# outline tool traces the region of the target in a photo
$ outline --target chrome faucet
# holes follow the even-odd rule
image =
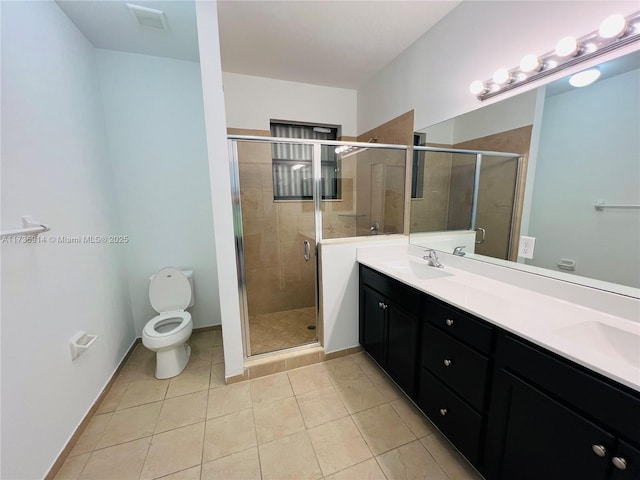
[[[444,268],[444,266],[439,262],[436,251],[432,249],[427,249],[426,251],[425,249],[425,254],[422,258],[427,261],[428,265],[438,268]]]
[[[466,252],[463,251],[463,249],[467,246],[458,246],[454,248],[453,255],[460,256],[465,256]]]

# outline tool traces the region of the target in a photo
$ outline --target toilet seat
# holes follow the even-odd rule
[[[191,319],[190,313],[185,311],[178,311],[174,312],[167,312],[157,315],[147,322],[143,330],[143,334],[151,338],[163,338],[178,333],[186,328],[190,325]],[[168,320],[172,320],[175,319],[181,322],[174,328],[166,332],[159,332],[155,329],[160,323]]]

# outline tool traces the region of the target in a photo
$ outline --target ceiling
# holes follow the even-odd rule
[[[457,1],[374,0],[362,1],[313,0],[309,1],[263,1],[221,0],[218,4],[222,67],[224,71],[334,87],[357,88],[385,66],[461,2]],[[194,0],[153,1],[123,0],[56,0],[56,2],[94,47],[193,61],[199,60]],[[169,29],[161,31],[140,27],[127,7],[127,2],[164,11]]]

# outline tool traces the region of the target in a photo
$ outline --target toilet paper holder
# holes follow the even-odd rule
[[[74,360],[78,358],[81,355],[97,340],[98,336],[96,335],[89,335],[83,331],[79,331],[70,339],[69,343],[71,355],[71,359]]]

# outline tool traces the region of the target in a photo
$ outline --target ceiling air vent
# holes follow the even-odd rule
[[[150,28],[161,30],[167,30],[167,24],[165,15],[163,11],[132,4],[127,4],[127,7],[134,16],[140,26]]]

